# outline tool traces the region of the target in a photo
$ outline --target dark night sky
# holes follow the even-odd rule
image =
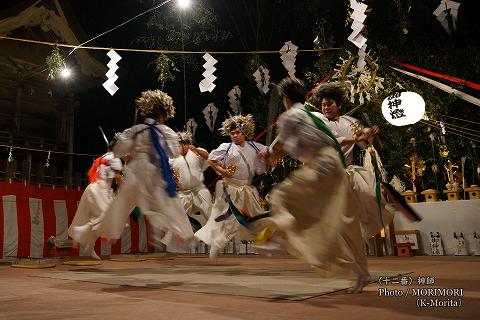
[[[118,64],[120,66],[117,84],[120,89],[112,98],[100,85],[79,94],[78,98],[81,104],[77,111],[77,136],[89,137],[89,139],[77,139],[76,147],[78,152],[101,152],[103,145],[95,125],[101,125],[109,137],[132,124],[134,111],[134,100],[143,90],[159,88],[154,69],[150,64],[156,56],[152,54],[120,52],[122,59]],[[211,101],[221,110],[217,119],[216,128],[226,116],[225,110],[229,110],[227,93],[235,85],[246,82],[243,66],[247,57],[242,55],[228,56],[214,56],[219,61],[216,66],[217,86],[212,93],[200,93],[198,86],[203,69],[192,71],[187,68],[187,119],[193,117],[198,124],[197,133],[198,143],[210,148],[210,135],[201,111]],[[151,7],[151,2],[127,1],[72,1],[71,6],[75,10],[78,22],[90,37],[102,32]],[[150,32],[145,25],[150,15],[146,15],[113,32],[94,41],[91,45],[119,47],[145,47],[136,41],[138,36]],[[302,48],[312,48],[313,30],[299,33],[296,29],[288,34],[274,34],[271,47],[263,49],[279,50],[285,41],[291,40]],[[182,129],[184,122],[182,73],[178,72],[176,83],[167,84],[166,90],[174,99],[177,108],[176,119],[168,123],[173,128]],[[233,38],[221,44],[205,44],[200,47],[188,47],[187,50],[243,50],[233,34]],[[278,81],[287,75],[278,54],[267,57],[275,63],[271,67],[271,81]],[[226,29],[232,28],[226,16],[224,7],[216,1],[206,1],[213,6],[219,18],[219,27]],[[315,59],[316,53],[304,53],[297,56],[297,70],[301,70]],[[157,10],[178,10],[171,3]],[[83,119],[94,119],[99,123],[85,123]],[[108,20],[104,15],[110,10]],[[96,117],[90,117],[91,112]]]

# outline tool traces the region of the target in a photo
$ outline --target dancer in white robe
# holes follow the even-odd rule
[[[180,201],[176,194],[175,185],[168,161],[168,157],[178,157],[180,153],[180,147],[178,141],[178,135],[170,128],[163,123],[174,116],[173,100],[165,93],[159,90],[142,92],[141,97],[136,100],[137,108],[145,119],[144,123],[136,125],[115,136],[117,141],[113,149],[114,154],[119,157],[128,155],[130,159],[125,168],[125,178],[118,191],[117,196],[108,209],[102,222],[92,228],[96,233],[110,239],[119,239],[124,228],[126,220],[134,208],[138,207],[146,217],[154,229],[168,231],[182,239],[187,240],[193,238],[193,234],[191,226]]]
[[[83,245],[83,252],[95,259],[100,260],[100,258],[95,251],[94,246],[98,236],[91,231],[91,227],[99,222],[105,211],[114,199],[114,192],[112,188],[112,183],[114,179],[118,182],[121,178],[121,172],[123,168],[121,160],[114,157],[113,153],[109,152],[101,157],[97,158],[89,171],[89,184],[83,193],[73,220],[68,230],[68,234],[74,241]],[[80,230],[86,228],[86,232],[74,232],[80,228]]]
[[[359,121],[355,118],[349,116],[339,115],[345,98],[345,86],[341,83],[327,83],[320,87],[315,94],[315,96],[320,105],[322,113],[313,113],[318,116],[333,133],[337,135],[337,139],[341,146],[344,154],[347,166],[353,165],[353,152],[355,145],[362,149],[366,149],[367,143],[372,141],[373,137],[379,133],[379,127],[375,125],[370,128],[360,128]]]
[[[255,232],[251,233],[259,223],[251,223],[248,229],[239,223],[238,218],[229,211],[238,209],[244,218],[251,218],[264,213],[265,211],[261,203],[257,189],[250,184],[255,174],[261,174],[265,172],[266,168],[264,160],[259,156],[259,152],[267,147],[259,143],[249,141],[254,133],[254,123],[251,115],[243,116],[239,115],[231,117],[223,122],[221,130],[223,135],[229,135],[233,141],[229,143],[223,143],[216,149],[210,152],[209,162],[213,169],[223,177],[217,182],[215,192],[215,199],[210,217],[205,226],[195,233],[195,237],[210,246],[210,258],[216,258],[218,254],[234,237],[238,240],[253,240]],[[226,219],[219,221],[220,216],[226,217]],[[231,205],[226,201],[231,200]]]
[[[188,132],[179,132],[181,152],[180,156],[170,160],[170,164],[177,182],[177,189],[179,197],[187,214],[192,217],[198,212],[202,215],[206,222],[209,218],[212,205],[212,196],[204,184],[204,177],[203,172],[207,169],[209,165],[207,161],[209,154],[204,148],[195,147],[192,143],[192,135]]]
[[[323,270],[326,275],[335,276],[350,274],[356,275],[357,281],[352,291],[359,293],[369,280],[365,250],[360,228],[359,217],[361,213],[345,170],[345,164],[340,146],[333,135],[324,124],[304,107],[306,89],[301,81],[289,78],[282,81],[280,86],[287,111],[282,114],[278,122],[278,133],[275,148],[261,154],[271,160],[286,153],[304,163],[302,166],[282,182],[274,187],[270,195],[270,202],[272,206],[271,218],[266,219],[274,223],[276,241],[280,243],[292,254]]]
[[[320,87],[315,94],[316,100],[320,103],[321,107],[322,113],[312,112],[321,119],[337,138],[337,140],[340,144],[346,161],[347,166],[346,170],[358,201],[362,208],[360,219],[361,223],[363,238],[367,240],[373,236],[377,235],[381,229],[389,225],[393,218],[394,207],[388,204],[383,196],[379,194],[379,199],[377,199],[376,188],[376,178],[373,166],[370,161],[370,154],[365,154],[369,160],[367,168],[359,166],[353,165],[353,152],[355,145],[363,149],[367,149],[366,153],[372,152],[371,146],[374,136],[379,135],[379,127],[375,125],[370,128],[361,128],[358,120],[352,117],[340,115],[340,111],[344,103],[346,95],[346,89],[344,84],[339,82],[325,84]],[[385,173],[381,165],[377,168],[377,172],[382,180],[386,179]],[[377,154],[377,162],[380,161]]]
[[[207,161],[208,157],[208,153],[205,149],[194,146],[192,142],[192,136],[190,132],[185,131],[178,133],[181,150],[181,156],[169,160],[177,186],[178,196],[182,203],[183,207],[191,222],[194,233],[203,226],[209,218],[212,206],[212,197],[210,192],[203,183],[204,179],[203,172],[207,169],[209,165]],[[202,245],[194,242],[190,243],[188,248],[180,244],[173,238],[171,243],[167,250],[169,252],[197,252],[206,250]]]

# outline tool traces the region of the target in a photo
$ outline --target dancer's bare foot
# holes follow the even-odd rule
[[[210,249],[209,258],[215,261],[218,259],[219,251],[220,250],[216,247],[215,246],[211,246]]]
[[[95,250],[92,250],[90,255],[93,259],[97,260],[101,260],[101,257],[96,254]]]
[[[349,290],[349,293],[358,293],[362,292],[364,287],[369,284],[371,279],[369,274],[365,275],[360,275],[357,279],[356,285],[354,287]]]

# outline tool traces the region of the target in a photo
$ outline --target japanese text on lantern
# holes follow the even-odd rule
[[[388,107],[390,110],[390,115],[392,119],[396,119],[407,116],[405,114],[405,113],[404,109],[398,108],[401,106],[402,100],[400,97],[401,93],[399,92],[394,92],[394,93],[387,97],[388,103]]]

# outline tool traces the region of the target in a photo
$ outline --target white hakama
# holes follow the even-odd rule
[[[215,198],[210,217],[205,226],[195,233],[195,237],[200,240],[211,246],[210,256],[215,257],[235,236],[236,240],[253,240],[258,229],[259,221],[250,224],[248,229],[241,225],[233,214],[223,221],[216,221],[214,220],[228,211],[229,206],[225,198],[225,191],[227,192],[234,206],[246,216],[253,217],[265,212],[260,202],[259,194],[255,187],[251,185],[251,180],[255,173],[260,174],[265,172],[265,163],[258,155],[258,151],[266,147],[262,144],[254,143],[255,147],[246,142],[244,146],[239,146],[232,143],[224,143],[210,153],[209,159],[221,163],[224,167],[234,165],[236,170],[233,176],[228,178],[224,178],[216,183]]]
[[[332,139],[319,129],[305,111],[303,104],[296,104],[279,118],[278,140],[282,142],[284,150],[293,157],[302,161],[304,165],[275,187],[271,193],[272,216],[269,220],[273,222],[283,239],[283,244],[290,253],[321,269],[326,276],[355,274],[363,281],[368,274],[364,243],[362,237],[360,225],[361,208],[358,203],[346,172]]]
[[[125,177],[118,191],[117,196],[108,209],[102,222],[93,229],[100,235],[112,239],[120,239],[126,221],[134,208],[138,207],[145,216],[153,228],[164,231],[169,231],[185,240],[194,237],[191,226],[178,197],[170,197],[166,190],[167,184],[164,179],[159,157],[153,145],[149,127],[145,124],[154,124],[158,131],[158,141],[168,157],[178,157],[180,150],[178,142],[178,135],[166,125],[161,125],[152,119],[147,118],[144,124],[135,125],[117,136],[117,143],[113,150],[116,156],[120,157],[128,155],[132,158],[125,167],[124,173]]]

